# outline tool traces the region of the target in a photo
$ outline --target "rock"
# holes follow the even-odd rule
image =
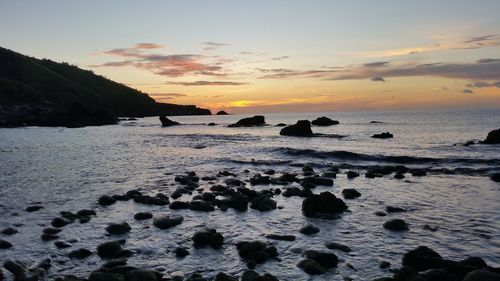
[[[391,263],[387,261],[380,261],[379,264],[379,268],[384,269],[389,268],[391,265]]]
[[[342,190],[342,194],[345,199],[354,199],[359,197],[362,195],[357,190],[353,188],[348,188],[350,189],[346,189]]]
[[[399,271],[395,273],[394,278],[395,281],[426,281],[423,277],[419,275],[417,271],[411,267],[407,266],[403,266]]]
[[[393,134],[392,134],[388,132],[382,132],[384,133],[375,134],[371,136],[372,138],[385,139],[389,138],[393,138]]]
[[[276,127],[284,127],[288,124],[283,123],[280,123],[276,124]]]
[[[262,212],[276,209],[277,205],[277,202],[265,195],[260,195],[253,198],[250,205],[250,208],[258,210]]]
[[[231,124],[227,126],[229,127],[247,127],[258,126],[262,126],[266,125],[264,116],[257,115],[257,116],[250,117],[241,119],[234,124]]]
[[[62,229],[58,228],[53,228],[47,227],[49,228],[44,228],[43,231],[43,233],[50,234],[56,234],[62,231]]]
[[[357,177],[359,177],[359,173],[353,171],[349,171],[345,174],[347,174],[347,178],[351,179]]]
[[[104,229],[110,234],[115,235],[119,235],[127,233],[132,229],[130,226],[127,222],[124,222],[120,223],[111,223]]]
[[[413,175],[412,176],[418,177],[421,176],[424,176],[428,173],[425,170],[421,169],[414,169],[409,172]]]
[[[282,129],[281,128],[280,135],[289,136],[312,136],[313,134],[312,130],[311,129],[311,125],[309,121],[307,120],[298,120],[296,124],[287,126]]]
[[[395,179],[401,179],[405,178],[404,174],[402,173],[396,173],[394,176]]]
[[[383,225],[383,227],[389,230],[396,231],[404,231],[409,229],[408,226],[408,225],[404,220],[400,219],[391,219],[393,220],[386,221]]]
[[[51,268],[51,259],[44,259],[39,263],[31,268],[27,268],[24,264],[18,261],[7,260],[3,265],[5,269],[6,269],[14,275],[14,281],[37,281],[45,277],[47,271]],[[2,275],[0,272],[0,278]]]
[[[167,127],[171,126],[180,125],[180,123],[171,120],[164,115],[161,115],[159,118],[160,122],[162,123],[162,127]]]
[[[122,250],[122,245],[116,241],[109,241],[98,245],[97,250],[98,255],[103,259],[110,259],[115,257],[118,252]]]
[[[229,115],[226,111],[220,110],[222,111],[219,111],[215,114],[218,115]]]
[[[390,206],[386,206],[386,211],[389,213],[393,213],[406,212],[406,209],[399,207],[392,206],[388,205]]]
[[[189,202],[179,201],[173,201],[169,206],[170,209],[177,210],[184,209],[188,209],[192,206],[191,205]]]
[[[269,176],[263,176],[259,174],[255,174],[250,180],[251,185],[267,185],[271,183],[270,178]]]
[[[64,218],[56,217],[51,221],[51,225],[54,227],[56,227],[60,228],[65,226],[73,222]]]
[[[327,270],[324,268],[317,262],[311,259],[302,259],[297,265],[297,267],[301,268],[303,271],[311,275],[318,275],[326,273]]]
[[[475,270],[468,273],[463,280],[464,281],[500,281],[500,275],[486,270]]]
[[[211,122],[206,125],[210,126],[216,126],[217,124],[213,122]],[[201,146],[200,147],[201,149]]]
[[[41,236],[41,240],[46,241],[50,241],[55,240],[59,238],[59,236],[51,234],[43,233]]]
[[[339,250],[347,253],[352,251],[352,250],[349,246],[345,245],[335,242],[329,242],[325,243],[325,245],[328,249],[335,250]]]
[[[91,255],[92,255],[92,252],[90,250],[82,248],[75,250],[70,252],[68,255],[71,259],[82,259],[86,258]]]
[[[174,215],[168,216],[170,215],[166,215],[164,216],[159,216],[154,218],[153,221],[153,225],[161,229],[167,229],[180,224],[184,221],[184,217],[180,215]]]
[[[268,273],[264,273],[263,275],[260,275],[256,272],[252,270],[247,270],[242,274],[241,281],[278,281],[278,279],[274,276]]]
[[[320,232],[320,229],[317,227],[311,224],[308,224],[304,226],[298,231],[301,233],[305,235],[310,235],[315,234]]]
[[[378,216],[384,217],[382,216],[387,216],[387,213],[386,213],[382,211],[376,211],[374,214]]]
[[[159,272],[150,270],[140,269],[129,270],[125,275],[125,280],[128,281],[158,281],[162,280],[162,274]]]
[[[243,195],[238,194],[233,196],[228,200],[228,206],[239,211],[245,211],[248,209],[248,205],[249,201],[248,197]]]
[[[79,217],[86,217],[95,216],[96,214],[97,213],[93,210],[83,209],[81,210],[80,210],[75,214]]]
[[[8,249],[12,247],[13,245],[9,242],[5,240],[0,239],[0,249]]]
[[[214,281],[238,281],[238,279],[223,272],[220,272],[215,276]]]
[[[214,211],[215,209],[210,203],[210,202],[199,200],[195,200],[190,203],[190,210],[207,212]]]
[[[15,229],[11,227],[6,227],[8,228],[4,228],[1,232],[3,235],[7,235],[10,236],[15,234],[19,232]]]
[[[186,249],[181,247],[177,247],[174,251],[176,257],[181,258],[182,258],[190,254],[190,252]]]
[[[55,241],[54,244],[58,249],[62,249],[71,247],[72,245],[69,243],[62,241]]]
[[[321,117],[320,117],[312,121],[311,124],[317,126],[328,126],[335,125],[339,124],[339,121],[333,120],[327,117],[323,117],[325,116]]]
[[[338,198],[333,194],[329,192],[323,192],[318,195],[314,194],[304,199],[302,205],[302,211],[306,217],[314,217],[320,215],[336,215],[341,213],[347,210],[347,206],[344,201]]]
[[[88,280],[91,281],[125,281],[125,279],[123,275],[114,273],[96,272],[92,272],[89,277]]]
[[[490,174],[490,179],[495,182],[500,182],[500,173],[495,173],[491,175]]]
[[[301,180],[300,183],[303,187],[314,187],[318,185],[323,186],[333,186],[334,182],[332,179],[328,178],[315,176],[310,176],[312,177],[306,177]]]
[[[104,196],[100,196],[98,200],[99,205],[105,206],[109,206],[115,203],[117,200],[111,196],[107,195],[102,195]]]
[[[249,267],[253,267],[256,263],[257,264],[263,263],[269,259],[278,257],[278,255],[276,247],[267,245],[267,243],[259,241],[245,241],[237,243],[238,253],[240,257],[244,259]]]
[[[431,249],[425,246],[420,246],[404,254],[402,260],[402,265],[409,266],[413,268],[417,271],[422,271],[430,269],[437,269],[441,267],[443,260],[441,256],[437,253]]]
[[[150,213],[148,212],[139,212],[134,215],[134,219],[137,220],[145,220],[150,219],[154,216]]]
[[[481,143],[486,144],[500,144],[500,129],[498,129],[496,130],[490,131],[487,136],[486,139],[481,142]]]
[[[34,212],[44,208],[43,206],[37,205],[30,205],[32,206],[28,206],[25,210],[28,212]]]
[[[337,177],[337,173],[335,172],[329,171],[325,171],[327,172],[323,172],[321,175],[322,177],[329,178],[335,178]]]
[[[434,232],[438,230],[438,226],[437,225],[429,224],[425,224],[423,227],[423,229],[428,230]]]
[[[296,237],[293,235],[283,235],[273,234],[270,234],[266,235],[266,238],[275,240],[288,241],[295,241]]]
[[[332,253],[323,252],[312,250],[308,250],[304,252],[306,259],[300,262],[299,262],[298,266],[302,269],[309,274],[323,274],[329,269],[337,266],[338,262],[338,259],[336,255]]]
[[[193,242],[195,247],[203,247],[209,244],[212,248],[217,249],[221,248],[223,244],[224,239],[223,235],[219,233],[214,229],[207,229],[205,230],[199,231],[195,233],[192,237]]]

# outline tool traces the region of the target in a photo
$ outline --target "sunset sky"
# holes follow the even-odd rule
[[[295,1],[289,0],[237,1],[233,0],[193,1],[17,1],[0,0],[0,46],[31,56],[69,62],[145,92],[159,101],[208,107],[214,111],[223,109],[233,113],[429,109],[500,107],[500,1],[352,1]]]

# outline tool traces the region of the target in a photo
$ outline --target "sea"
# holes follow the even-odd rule
[[[67,253],[83,247],[94,252],[98,244],[115,239],[127,239],[124,247],[136,253],[127,262],[131,265],[159,270],[167,276],[181,276],[196,272],[209,279],[221,271],[238,276],[248,267],[239,256],[235,245],[238,241],[259,240],[272,244],[278,248],[279,259],[260,264],[254,270],[260,273],[268,272],[283,280],[365,280],[392,275],[392,270],[400,267],[402,254],[420,245],[428,246],[445,258],[459,261],[471,256],[481,257],[491,266],[500,267],[500,184],[491,180],[488,175],[500,171],[500,145],[465,144],[470,141],[478,142],[500,126],[500,109],[478,110],[383,112],[343,112],[264,114],[267,126],[242,128],[226,127],[237,120],[253,115],[174,116],[169,118],[182,124],[164,128],[156,116],[123,121],[116,125],[77,128],[29,127],[0,129],[0,229],[15,227],[18,233],[0,238],[13,244],[12,248],[0,251],[0,263],[10,259],[32,264],[48,257],[53,261],[47,279],[71,274],[85,278],[104,263],[96,254],[82,260],[69,259]],[[250,209],[244,213],[233,210],[205,212],[186,210],[172,210],[165,206],[153,206],[124,201],[105,207],[97,203],[99,196],[118,194],[137,189],[150,196],[160,192],[170,196],[179,185],[173,178],[193,171],[200,177],[213,176],[216,180],[200,181],[200,190],[176,200],[190,201],[192,197],[216,184],[223,184],[228,177],[217,177],[220,171],[233,172],[235,178],[246,181],[255,174],[274,169],[277,176],[284,173],[301,174],[304,164],[309,165],[319,174],[333,167],[340,168],[333,186],[319,186],[313,189],[314,193],[329,191],[342,199],[342,189],[354,188],[361,193],[361,197],[345,201],[349,210],[336,219],[310,218],[303,216],[301,209],[303,197],[273,196],[279,208],[266,212]],[[60,250],[54,246],[53,241],[45,242],[40,239],[41,232],[62,210],[75,212],[81,209],[93,209],[98,213],[90,222],[69,224],[58,236],[60,241],[71,241],[72,247]],[[317,250],[336,253],[340,261],[337,267],[322,275],[310,276],[297,267],[305,250]],[[278,123],[292,124],[299,120],[312,120],[321,116],[337,120],[341,124],[325,127],[312,126],[314,137],[280,137]],[[191,238],[194,233],[205,228],[214,228],[226,237],[222,249],[194,248]],[[132,217],[138,212],[150,212],[154,215],[177,214],[184,216],[183,224],[163,231],[153,226],[151,220],[137,221]],[[366,170],[380,166],[401,166],[426,170],[426,176],[413,176],[407,172],[404,179],[395,179],[393,174],[375,178],[364,177]],[[127,221],[133,229],[126,235],[109,237],[104,229],[109,223]],[[384,221],[396,218],[404,219],[409,225],[409,231],[393,232],[383,228]],[[325,248],[326,242],[337,242],[348,246],[353,250],[347,253]],[[308,223],[321,228],[319,233],[307,237],[298,230]],[[279,241],[267,239],[265,234],[284,234],[297,236],[295,241]],[[374,214],[378,211],[385,211],[386,206],[396,206],[407,210],[382,217]],[[287,186],[254,185],[246,182],[247,187],[256,190],[299,186],[296,182]],[[189,250],[190,255],[182,259],[176,258],[172,251],[179,246]],[[395,136],[390,139],[374,139],[371,135],[388,131]],[[40,205],[44,208],[33,213],[24,210],[31,205]],[[360,177],[347,179],[346,172],[351,170],[361,173]],[[387,270],[379,268],[381,260],[392,264]]]

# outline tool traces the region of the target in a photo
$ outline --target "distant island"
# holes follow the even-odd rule
[[[117,123],[119,117],[140,117],[164,115],[170,116],[181,115],[211,115],[210,110],[196,107],[195,105],[180,105],[165,103],[158,103],[145,93],[95,74],[89,70],[84,70],[67,63],[59,63],[46,59],[39,59],[22,55],[11,50],[0,47],[0,127],[35,126],[53,126],[76,127],[113,124]]]

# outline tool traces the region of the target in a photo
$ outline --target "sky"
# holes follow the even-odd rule
[[[292,0],[254,1],[223,0],[135,1],[0,0],[0,46],[31,56],[68,62],[147,93],[158,101],[181,104],[195,104],[215,111],[224,110],[233,113],[359,111],[407,110],[470,108],[500,108],[500,0],[454,1],[329,0],[297,1]]]

